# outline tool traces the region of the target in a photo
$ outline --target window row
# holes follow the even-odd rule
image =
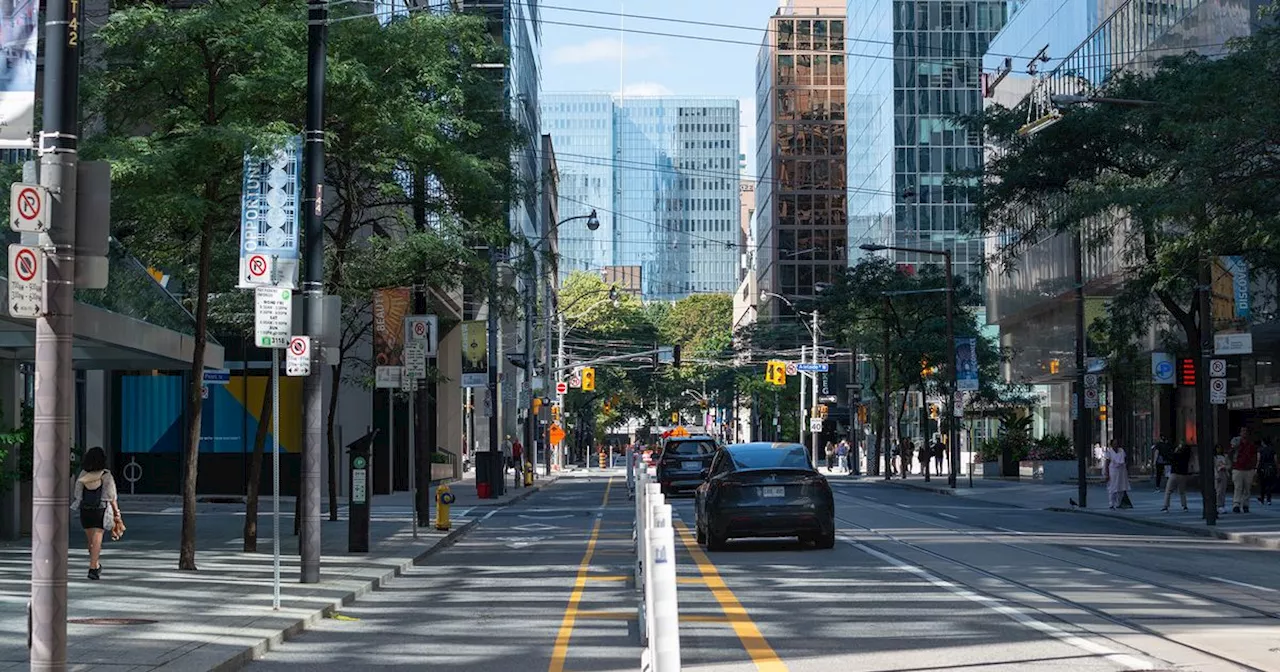
[[[777,232],[777,255],[781,263],[812,261],[842,261],[847,259],[847,230],[824,230],[818,229],[797,231],[781,230]]]
[[[845,33],[843,20],[818,19],[781,19],[776,21],[777,38],[777,48],[784,51],[789,50],[808,51],[844,51],[844,37]]]
[[[958,171],[968,171],[975,170],[983,166],[983,151],[980,147],[957,148],[952,147],[942,148],[938,147],[915,149],[908,147],[895,150],[896,171],[900,174],[929,173],[947,174]]]
[[[895,15],[894,20],[895,30],[973,30],[997,30],[1003,27],[1008,18],[1008,3],[1004,0],[935,0],[931,2],[894,3]]]
[[[779,54],[777,58],[777,84],[781,86],[824,86],[828,85],[845,86],[845,57],[841,55],[801,55]]]
[[[846,127],[842,124],[779,124],[775,127],[779,154],[783,156],[844,156],[846,151]]]
[[[700,132],[713,133],[728,133],[736,130],[732,124],[724,123],[682,123],[678,126],[679,132],[686,133],[696,133]]]
[[[782,121],[826,121],[830,120],[839,121],[845,119],[845,94],[843,89],[779,89],[777,93],[776,119]]]
[[[828,190],[845,188],[846,182],[846,163],[844,157],[828,159],[782,159],[776,162],[775,176],[780,190],[815,189]]]
[[[968,114],[982,110],[981,92],[976,89],[913,89],[909,90],[897,89],[894,92],[896,109],[902,114],[943,115]]]
[[[814,286],[820,283],[829,284],[834,282],[844,275],[846,268],[846,264],[802,264],[779,262],[779,282],[782,295],[810,296],[816,294]]]
[[[806,230],[817,228],[823,228],[841,231],[847,230],[847,216],[844,210],[813,210],[811,211],[800,211],[793,215],[779,215],[775,225],[779,231],[788,228],[798,228]]]
[[[779,217],[795,217],[797,213],[828,212],[835,212],[844,213],[846,209],[846,199],[844,194],[782,194],[776,196],[777,210]]]

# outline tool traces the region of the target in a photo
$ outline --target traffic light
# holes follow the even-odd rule
[[[534,397],[532,401],[532,411],[533,415],[539,414],[543,403],[541,397]]]
[[[558,421],[560,418],[560,405],[552,405],[551,409],[552,419]]]
[[[778,360],[769,360],[766,365],[766,382],[780,386],[786,386],[786,366],[785,362]]]
[[[1049,374],[1058,374],[1060,371],[1060,359],[1051,359],[1049,362]]]
[[[857,409],[857,415],[859,423],[865,424],[867,421],[867,405],[859,405]]]
[[[581,389],[584,391],[595,391],[595,371],[593,367],[583,367],[581,371]]]
[[[1105,422],[1107,419],[1107,405],[1099,405],[1099,420]]]

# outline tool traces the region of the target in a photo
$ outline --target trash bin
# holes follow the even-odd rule
[[[481,499],[486,499],[490,498],[490,492],[491,492],[489,483],[485,482],[477,481],[476,485],[477,491],[477,496]]]

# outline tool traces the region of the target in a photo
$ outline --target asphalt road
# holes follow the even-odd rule
[[[1280,669],[1280,568],[1276,553],[1104,518],[1002,507],[869,482],[836,483],[840,541],[833,550],[816,550],[789,540],[737,540],[724,552],[708,553],[693,544],[691,501],[675,500],[684,670],[746,671],[1077,670],[1177,669],[1186,670]],[[634,558],[630,536],[632,512],[620,471],[611,477],[598,473],[566,478],[515,506],[497,511],[472,533],[414,570],[269,654],[251,669],[355,669],[385,666],[465,672],[502,671],[570,672],[638,669],[640,652],[635,616],[636,594],[629,582]]]

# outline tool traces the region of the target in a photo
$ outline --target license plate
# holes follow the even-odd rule
[[[784,497],[785,490],[785,486],[763,486],[761,489],[761,496],[765,498],[779,498]]]
[[[682,466],[684,471],[700,471],[703,464],[699,461],[684,461]]]

